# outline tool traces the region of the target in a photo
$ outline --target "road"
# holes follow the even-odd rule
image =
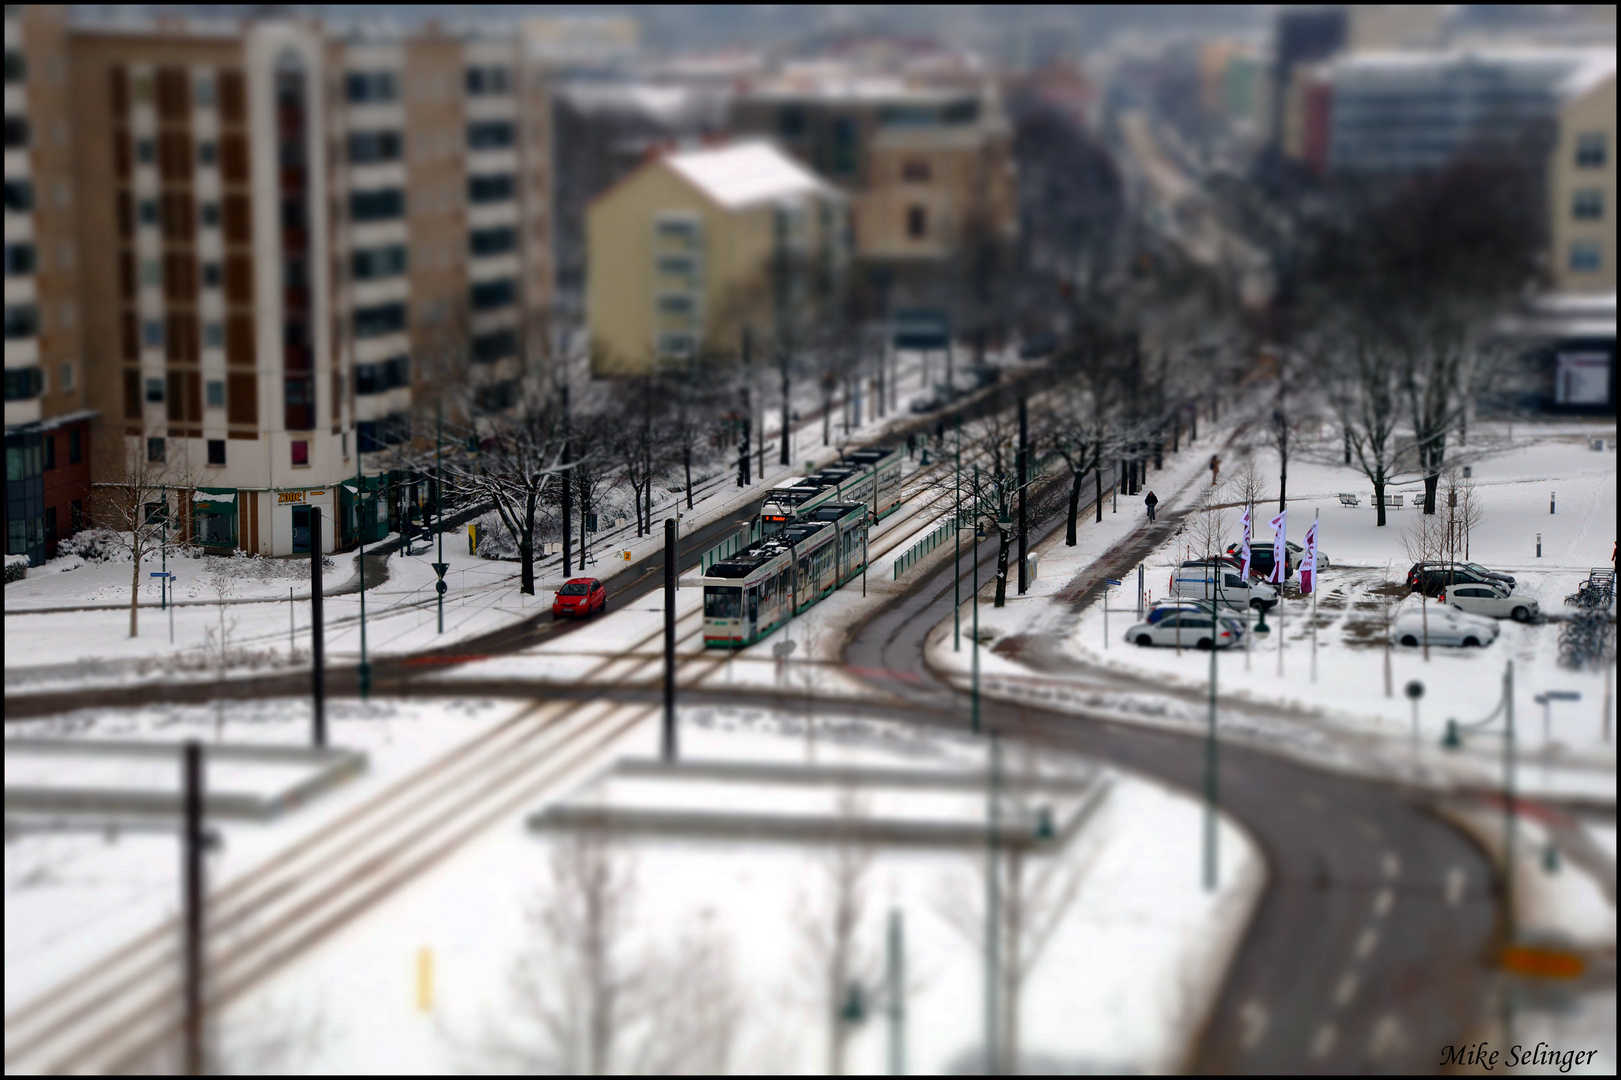
[[[1218,773],[1222,808],[1250,832],[1265,858],[1270,880],[1189,1066],[1208,1072],[1432,1071],[1441,1046],[1464,1041],[1485,1007],[1497,910],[1490,866],[1477,850],[1430,812],[1422,795],[1392,785],[1333,774],[1242,746],[1223,744]],[[871,616],[852,636],[844,661],[887,692],[885,701],[840,701],[838,709],[921,725],[966,728],[970,712],[967,696],[939,682],[923,661],[925,635],[951,614],[953,584],[949,566],[920,577],[906,596]],[[1205,743],[1201,738],[987,699],[982,720],[1005,736],[1103,760],[1198,795],[1203,789]],[[656,673],[620,680],[616,686],[582,685],[567,689],[511,679],[443,683],[420,679],[422,659],[513,652],[570,630],[546,614],[429,658],[378,664],[376,693],[418,696],[508,695],[553,703],[568,700],[651,705],[657,700]],[[7,716],[103,704],[128,706],[160,695],[164,700],[211,700],[220,688],[199,685],[111,690],[101,702],[95,693],[7,700]],[[802,697],[761,690],[693,690],[682,691],[688,704],[746,702],[789,710],[805,707]],[[662,560],[654,556],[614,579],[610,604],[633,603],[655,591],[662,579]],[[307,673],[232,683],[232,697],[306,693]],[[697,531],[682,543],[682,561],[694,560],[735,526],[724,520]],[[330,693],[354,693],[353,669],[331,673]],[[987,544],[981,581],[994,574],[995,547]],[[1038,530],[1038,540],[1060,524],[1055,517]]]

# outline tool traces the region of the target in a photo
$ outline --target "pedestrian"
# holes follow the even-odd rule
[[[1155,514],[1158,501],[1157,496],[1151,491],[1145,496],[1144,503],[1146,508],[1148,519],[1152,522],[1156,520]]]
[[[945,428],[943,419],[937,423],[935,435],[935,444],[938,449],[943,443]]]
[[[915,433],[908,433],[906,442],[908,459],[911,459],[914,455],[916,443],[916,437]]]
[[[1220,459],[1218,455],[1212,455],[1209,466],[1212,476],[1212,485],[1214,486],[1217,482],[1220,465]]]

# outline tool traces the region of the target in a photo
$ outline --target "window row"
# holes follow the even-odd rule
[[[408,356],[400,355],[377,363],[357,364],[354,369],[355,391],[356,395],[371,395],[410,385],[410,365]]]

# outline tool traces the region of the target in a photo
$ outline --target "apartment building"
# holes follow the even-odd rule
[[[4,21],[5,174],[4,191],[5,418],[7,462],[7,553],[27,555],[35,564],[55,553],[56,543],[80,528],[88,508],[92,427],[81,351],[76,218],[65,8],[39,8],[27,19],[20,8],[7,6]]]
[[[966,242],[982,236],[1009,243],[1017,236],[1018,208],[1010,129],[991,87],[914,85],[897,78],[819,72],[785,76],[750,89],[734,102],[732,124],[735,131],[775,138],[785,150],[845,192],[850,198],[856,256],[871,260],[940,262],[959,251]]]
[[[747,327],[763,345],[801,325],[820,288],[841,289],[849,257],[847,201],[842,194],[769,143],[755,141],[668,153],[651,159],[591,203],[587,223],[589,275],[586,308],[593,350],[592,372],[599,377],[637,376],[688,363],[704,353],[734,353]]]
[[[500,411],[516,400],[518,380],[545,355],[544,320],[551,292],[548,93],[514,37],[487,40],[431,29],[409,36],[338,32],[310,20],[215,22],[167,19],[144,25],[70,24],[32,7],[21,12],[25,64],[34,64],[28,27],[55,18],[64,44],[66,109],[79,313],[74,363],[85,367],[83,406],[98,415],[93,482],[116,483],[132,457],[167,472],[187,493],[167,509],[194,541],[211,550],[241,549],[275,555],[347,547],[359,537],[356,491],[376,489],[385,449],[413,437],[413,419],[440,403],[450,412]],[[7,10],[7,260],[11,264],[11,8]],[[12,287],[7,277],[8,451],[11,433]],[[310,534],[313,507],[322,508],[320,536]]]
[[[1616,288],[1616,77],[1613,51],[1606,64],[1593,65],[1578,72],[1564,87],[1564,100],[1557,117],[1557,136],[1550,157],[1549,177],[1550,275],[1556,293],[1610,294],[1612,310]]]

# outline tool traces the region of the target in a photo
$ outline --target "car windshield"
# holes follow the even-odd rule
[[[587,594],[589,586],[585,583],[579,582],[571,582],[565,584],[559,591],[562,596],[582,596]]]
[[[1465,563],[1463,568],[1477,574],[1487,574],[1492,573],[1484,567],[1478,564],[1470,563]]]

